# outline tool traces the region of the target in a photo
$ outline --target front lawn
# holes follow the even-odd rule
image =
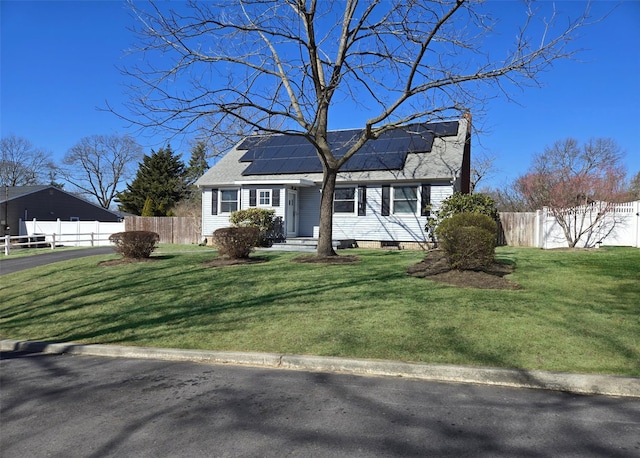
[[[424,258],[420,251],[348,250],[340,253],[358,255],[359,263],[328,265],[290,262],[300,253],[256,252],[267,262],[226,267],[206,267],[205,263],[217,255],[209,249],[182,249],[162,250],[153,262],[106,266],[97,263],[118,257],[114,255],[89,257],[1,276],[0,336],[13,339],[65,341],[195,349],[255,351],[383,359],[422,362],[491,366],[640,376],[640,250],[631,248],[606,248],[588,251],[544,251],[537,249],[504,247],[498,249],[498,259],[516,264],[515,273],[507,277],[523,287],[519,290],[485,290],[454,287],[407,275],[406,269]]]

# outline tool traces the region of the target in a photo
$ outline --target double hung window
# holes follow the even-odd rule
[[[220,213],[230,213],[238,210],[239,205],[238,198],[238,189],[226,189],[220,190]]]
[[[355,213],[355,197],[356,199],[355,191],[356,187],[345,187],[343,188],[336,188],[334,194],[334,213],[348,213],[352,214]]]
[[[393,188],[393,213],[417,213],[418,197],[417,186],[398,186]]]

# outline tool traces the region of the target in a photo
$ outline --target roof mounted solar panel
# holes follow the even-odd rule
[[[434,138],[458,135],[458,121],[449,122],[414,124],[382,133],[378,139],[368,141],[342,166],[341,171],[361,171],[398,170],[403,169],[408,153],[430,152],[433,146]],[[301,135],[248,136],[236,149],[247,149],[246,153],[240,158],[240,162],[251,162],[241,175],[267,175],[301,173],[322,173],[322,165],[313,144]],[[336,157],[341,157],[355,144],[362,134],[362,130],[329,131],[327,141]]]
[[[458,121],[448,121],[444,122],[430,123],[423,124],[424,128],[428,131],[433,133],[437,137],[441,137],[456,136],[458,131],[459,123]]]

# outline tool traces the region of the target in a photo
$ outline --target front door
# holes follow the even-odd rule
[[[285,220],[286,227],[286,235],[288,238],[292,237],[296,237],[298,232],[298,213],[297,190],[286,190],[287,196],[286,221]]]

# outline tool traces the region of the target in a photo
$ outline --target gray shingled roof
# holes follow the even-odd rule
[[[2,187],[0,190],[0,202],[4,202],[8,198],[9,201],[16,198],[39,191],[50,187],[50,185],[34,185],[30,186],[16,186]]]
[[[458,127],[458,132],[456,136],[442,137],[435,137],[431,152],[409,153],[402,170],[355,171],[339,173],[338,181],[373,182],[386,182],[424,180],[451,180],[459,175],[462,165],[468,123],[466,119],[460,119]],[[242,176],[243,172],[250,163],[239,161],[247,153],[247,149],[237,149],[243,143],[240,142],[232,149],[201,177],[195,183],[199,186],[216,186],[235,185],[239,183],[262,182],[269,181],[274,182],[297,181],[321,183],[322,179],[322,173],[304,173]]]

